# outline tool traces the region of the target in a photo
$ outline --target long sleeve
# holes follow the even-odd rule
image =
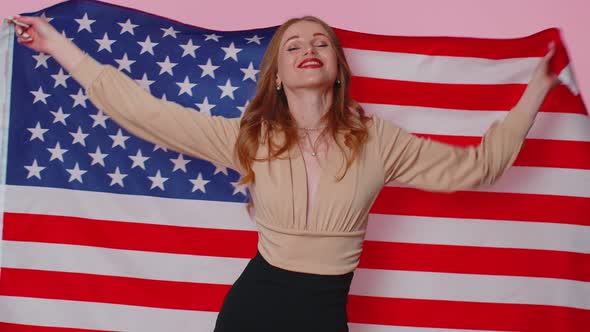
[[[239,166],[234,156],[234,145],[238,136],[240,118],[230,119],[218,116],[210,116],[171,101],[165,101],[155,97],[145,90],[129,77],[110,65],[101,64],[87,54],[80,63],[70,72],[71,76],[79,82],[86,91],[88,97],[98,109],[102,110],[117,123],[136,136],[159,145],[176,151],[238,170]]]
[[[460,147],[415,136],[401,128],[387,121],[376,118],[375,128],[384,169],[385,183],[392,181],[425,190],[446,192],[469,189],[482,184],[492,184],[513,163],[521,149],[525,138],[534,120],[534,116],[518,110],[513,110],[501,121],[495,123],[486,132],[479,146]]]

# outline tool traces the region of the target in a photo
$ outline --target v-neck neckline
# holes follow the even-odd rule
[[[299,144],[296,143],[299,154],[297,158],[301,164],[299,165],[303,168],[305,196],[304,194],[303,204],[305,204],[304,215],[304,229],[309,230],[310,223],[310,219],[317,215],[317,211],[318,202],[321,197],[321,190],[323,187],[323,178],[330,174],[332,171],[334,152],[336,142],[332,141],[325,155],[325,162],[323,166],[320,163],[320,169],[317,182],[314,189],[314,201],[310,202],[309,198],[310,194],[309,185],[308,169],[306,165],[303,150]]]

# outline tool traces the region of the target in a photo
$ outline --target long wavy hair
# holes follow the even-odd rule
[[[292,25],[301,21],[316,22],[324,28],[336,53],[338,64],[338,75],[339,85],[336,81],[333,86],[333,103],[321,120],[327,127],[325,132],[329,133],[345,156],[346,164],[342,173],[336,177],[339,181],[343,178],[351,164],[357,157],[368,135],[367,122],[370,118],[366,116],[363,108],[349,96],[351,73],[341,45],[334,31],[322,20],[313,16],[290,19],[280,26],[272,38],[262,60],[256,94],[247,107],[241,119],[240,128],[235,149],[240,164],[246,172],[239,183],[243,184],[254,183],[255,177],[252,167],[253,161],[269,161],[279,157],[297,144],[299,137],[295,121],[289,110],[286,95],[281,91],[277,91],[275,81],[278,70],[278,55],[280,47],[280,42],[286,30]],[[268,148],[268,155],[262,158],[256,158],[260,144],[266,144]],[[338,133],[344,134],[344,148],[336,137]],[[279,132],[283,138],[279,145],[274,138]],[[263,123],[265,129],[263,134]]]

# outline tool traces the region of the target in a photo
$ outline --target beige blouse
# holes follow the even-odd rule
[[[403,184],[432,191],[456,191],[494,182],[514,161],[534,120],[534,116],[519,109],[509,112],[505,119],[489,128],[479,146],[463,147],[453,146],[415,136],[395,125],[375,116],[369,129],[369,138],[361,153],[340,182],[334,179],[341,169],[343,158],[339,149],[329,149],[327,161],[317,186],[316,198],[307,224],[307,179],[304,161],[298,146],[288,152],[288,158],[252,164],[257,182],[249,188],[256,210],[254,218],[259,232],[258,251],[272,265],[288,270],[326,275],[343,274],[354,270],[358,264],[366,229],[369,210],[384,184],[394,180]],[[170,101],[164,101],[151,95],[129,77],[110,65],[104,65],[87,55],[70,73],[85,89],[87,95],[94,105],[136,136],[179,152],[232,168],[241,173],[241,169],[234,156],[234,145],[238,134],[240,119],[210,116]],[[266,153],[264,144],[257,153],[262,156]]]

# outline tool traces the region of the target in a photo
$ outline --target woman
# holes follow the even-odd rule
[[[493,183],[514,161],[539,108],[546,95],[559,81],[547,69],[554,48],[539,63],[523,96],[503,121],[490,127],[478,147],[456,147],[417,137],[375,116],[367,116],[361,106],[349,98],[350,71],[341,46],[332,29],[319,19],[312,17],[289,20],[276,31],[263,58],[257,92],[241,119],[210,117],[175,103],[154,98],[128,77],[111,66],[97,63],[39,17],[16,17],[18,21],[31,25],[25,30],[17,24],[18,42],[34,50],[52,55],[85,89],[92,102],[130,132],[153,143],[236,169],[250,188],[254,218],[259,230],[258,252],[229,291],[217,319],[215,331],[348,331],[346,309],[348,291],[361,251],[369,209],[384,184],[393,181],[432,191],[453,191]]]

